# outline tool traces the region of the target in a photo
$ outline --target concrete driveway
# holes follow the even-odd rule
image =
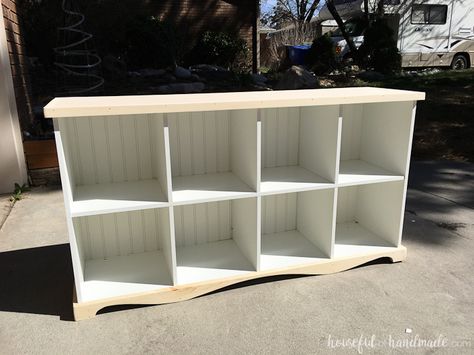
[[[398,264],[374,263],[335,275],[290,278],[231,289],[184,302],[166,305],[118,309],[100,314],[94,319],[78,322],[71,321],[72,275],[61,190],[44,188],[35,189],[23,200],[16,204],[0,232],[0,354],[30,353],[60,354],[69,353],[155,353],[176,354],[203,353],[207,354],[242,353],[294,354],[317,353],[440,353],[473,354],[474,345],[474,164],[419,162],[413,164],[405,218],[404,243],[409,253],[407,260]]]

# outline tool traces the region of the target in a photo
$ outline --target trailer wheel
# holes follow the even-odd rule
[[[468,68],[468,61],[466,57],[462,54],[458,54],[454,56],[451,66],[451,69],[456,70],[463,70]]]

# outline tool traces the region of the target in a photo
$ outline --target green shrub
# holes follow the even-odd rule
[[[189,57],[190,64],[207,64],[218,65],[226,68],[239,69],[243,69],[246,65],[249,50],[246,42],[236,35],[223,32],[206,31],[200,38],[197,43],[191,51]]]
[[[327,73],[335,69],[337,65],[335,54],[335,47],[329,35],[325,33],[325,35],[319,37],[314,40],[306,58],[308,65],[313,72],[319,75]]]
[[[181,37],[174,25],[168,22],[161,21],[154,17],[150,16],[148,17],[139,17],[130,23],[126,34],[124,47],[125,57],[128,66],[132,68],[140,68],[149,67],[160,68],[177,65],[181,60],[182,56]]]
[[[364,42],[359,50],[359,57],[366,61],[368,67],[384,74],[389,74],[399,72],[401,68],[401,57],[394,38],[392,29],[387,24],[383,18],[374,21],[367,29],[364,36]]]

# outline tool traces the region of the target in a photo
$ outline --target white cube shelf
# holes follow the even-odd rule
[[[307,263],[313,263],[330,258],[332,254],[332,245],[334,210],[335,189],[328,189],[266,196],[262,197],[262,226],[261,255],[261,270],[268,270]]]
[[[345,270],[384,256],[398,262],[405,258],[406,250],[401,244],[402,225],[416,102],[424,99],[424,93],[374,88],[348,88],[293,91],[147,96],[57,98],[45,107],[45,116],[55,119],[55,131],[66,210],[77,299],[73,306],[76,319],[92,317],[103,307],[119,304],[158,304],[188,299],[246,280],[281,274],[324,274]]]

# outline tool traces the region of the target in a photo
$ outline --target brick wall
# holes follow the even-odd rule
[[[185,32],[188,45],[191,46],[195,43],[201,34],[207,30],[238,32],[241,37],[246,41],[251,52],[250,56],[255,71],[257,64],[257,55],[256,51],[257,43],[257,20],[259,5],[259,0],[165,0],[161,1],[149,2],[150,12],[161,19],[170,20],[177,26]]]
[[[18,113],[21,127],[25,128],[32,119],[31,97],[30,92],[28,70],[24,44],[21,31],[19,8],[17,6],[17,0],[1,0],[5,26],[6,35],[14,86]]]

